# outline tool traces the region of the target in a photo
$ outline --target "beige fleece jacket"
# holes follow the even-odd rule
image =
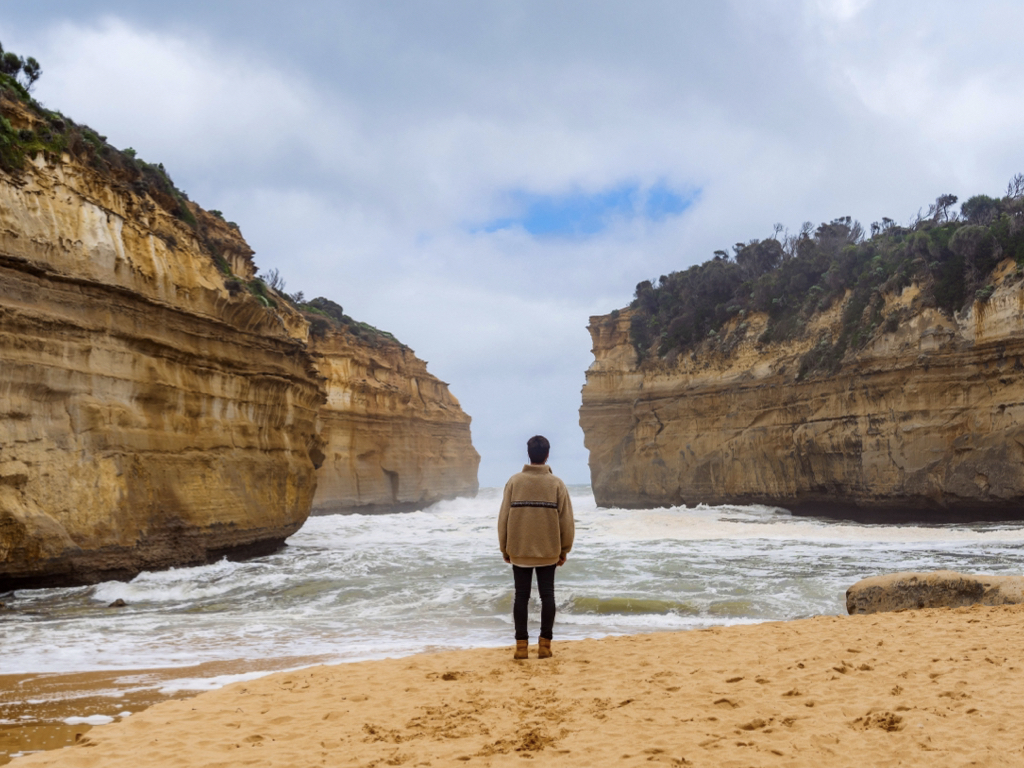
[[[500,548],[503,555],[508,555],[515,566],[532,567],[554,564],[572,548],[574,536],[574,518],[569,494],[563,482],[555,476],[547,465],[528,464],[506,484],[498,521],[498,532]]]

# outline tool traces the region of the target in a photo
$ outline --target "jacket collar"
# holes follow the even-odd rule
[[[549,465],[541,465],[525,464],[522,472],[542,474],[551,474],[552,471]]]

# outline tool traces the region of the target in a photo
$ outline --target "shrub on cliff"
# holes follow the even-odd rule
[[[0,43],[0,168],[9,173],[19,172],[24,168],[26,159],[41,153],[49,158],[58,159],[65,153],[120,183],[128,184],[137,194],[148,194],[155,203],[196,230],[198,238],[203,240],[203,232],[188,204],[188,195],[175,186],[162,163],[151,164],[139,159],[134,149],[119,150],[108,143],[107,138],[85,125],[80,125],[59,112],[48,110],[33,99],[29,92],[42,73],[39,62],[32,57],[23,58],[3,48]],[[11,123],[12,118],[25,126],[15,131]]]
[[[848,349],[862,347],[880,327],[896,330],[893,316],[885,317],[884,296],[915,282],[921,287],[922,300],[950,315],[975,300],[986,300],[991,294],[991,272],[1002,259],[1010,257],[1024,266],[1024,175],[1012,179],[1004,198],[996,199],[979,194],[964,203],[959,214],[952,211],[957,197],[944,194],[905,228],[886,218],[870,227],[870,236],[848,216],[815,227],[807,222],[797,234],[778,239],[780,226],[770,239],[735,244],[732,254],[720,250],[707,262],[636,285],[630,335],[640,357],[675,357],[719,336],[724,325],[754,312],[766,313],[768,322],[757,343],[767,344],[802,336],[811,317],[843,301],[839,336],[820,339],[802,360],[801,373],[836,370]]]
[[[268,286],[261,277],[257,277],[247,283],[247,287],[250,293],[258,299],[265,307],[276,308],[278,303],[268,293]]]
[[[346,328],[348,332],[372,346],[376,346],[384,340],[406,347],[393,334],[379,329],[369,324],[357,321],[345,314],[341,305],[323,297],[317,297],[306,303],[299,304],[298,308],[304,313],[311,326],[311,333],[314,337],[323,338],[329,328]]]
[[[247,282],[233,274],[231,265],[224,256],[226,249],[237,245],[238,223],[224,220],[222,211],[212,209],[207,217],[191,204],[187,194],[176,186],[163,163],[150,163],[140,158],[134,148],[118,149],[109,144],[106,136],[38,103],[29,92],[43,71],[34,57],[23,58],[4,49],[0,43],[0,171],[17,176],[26,169],[27,160],[41,154],[48,160],[60,163],[64,153],[110,180],[115,188],[128,189],[141,196],[147,196],[157,205],[191,228],[197,240],[226,279],[224,285],[233,297],[248,291],[267,309],[276,309],[280,298],[288,300],[313,319],[313,334],[323,335],[329,326],[346,327],[350,333],[373,345],[385,340],[400,344],[393,335],[345,315],[340,305],[321,296],[305,304],[302,292],[288,296],[284,291],[286,283],[276,269]],[[178,238],[164,233],[164,240],[171,249],[178,248]],[[220,222],[237,232],[225,236]]]
[[[31,91],[32,87],[42,74],[42,70],[38,61],[32,56],[25,58],[10,51],[5,51],[0,43],[0,74],[15,80],[25,90],[26,94]]]
[[[308,302],[305,306],[313,310],[315,310],[333,319],[339,323],[346,323],[346,318],[342,306],[330,300],[323,297],[317,297]]]

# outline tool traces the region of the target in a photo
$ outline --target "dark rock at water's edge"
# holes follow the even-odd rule
[[[171,568],[207,565],[224,560],[244,560],[273,554],[285,546],[285,539],[299,529],[298,525],[288,532],[265,538],[261,537],[249,543],[226,546],[214,540],[207,540],[200,531],[186,536],[176,535],[174,544],[157,538],[148,546],[116,548],[110,547],[94,552],[82,552],[50,561],[34,562],[20,572],[0,573],[0,592],[24,589],[59,588],[101,583],[107,581],[130,581],[141,572]]]
[[[991,606],[1024,603],[1024,576],[971,575],[942,570],[933,572],[905,572],[876,576],[861,580],[847,590],[846,601],[849,615],[931,608],[952,608],[980,605]]]
[[[927,499],[903,499],[879,500],[873,503],[856,504],[831,500],[819,500],[794,503],[790,500],[766,498],[758,495],[664,499],[639,496],[623,498],[603,494],[597,502],[600,508],[649,509],[682,506],[693,507],[703,504],[711,506],[760,506],[774,508],[781,514],[829,520],[884,525],[920,524],[937,525],[1021,521],[1024,517],[1024,509],[1015,504],[987,505],[971,502],[945,507],[929,504]]]
[[[413,512],[420,511],[440,501],[463,497],[471,497],[471,493],[460,496],[449,496],[433,498],[421,501],[351,505],[323,506],[314,506],[310,514],[311,517],[335,515],[381,515]]]

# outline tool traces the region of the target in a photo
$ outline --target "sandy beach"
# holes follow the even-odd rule
[[[66,673],[0,674],[0,766],[8,764],[14,755],[58,748],[71,744],[96,724],[123,718],[170,699],[192,698],[201,691],[220,688],[228,681],[251,678],[268,672],[299,668],[330,661],[322,657],[278,657],[267,659],[244,659],[222,662],[209,662],[185,667],[97,671]]]
[[[809,766],[904,766],[1019,765],[1024,763],[1024,728],[1018,705],[1024,665],[1018,658],[1024,607],[975,607],[847,617],[828,616],[795,621],[556,643],[554,660],[512,661],[510,648],[463,650],[278,673],[186,699],[163,702],[118,723],[92,728],[72,747],[21,757],[11,765],[124,768],[176,766],[374,766],[523,765],[526,759],[552,765]]]

